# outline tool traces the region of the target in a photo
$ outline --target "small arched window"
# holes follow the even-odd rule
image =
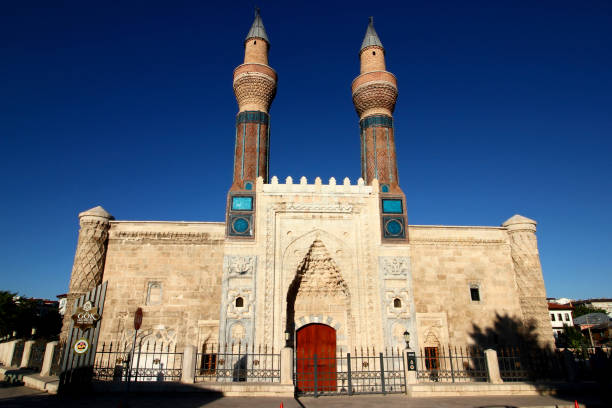
[[[254,40],[253,44],[256,45],[256,40]]]
[[[376,55],[375,51],[373,51],[372,55]]]
[[[400,308],[402,307],[401,302],[402,301],[398,298],[395,298],[393,302],[394,308]]]
[[[235,306],[240,308],[244,307],[244,299],[241,297],[237,297],[235,301]]]

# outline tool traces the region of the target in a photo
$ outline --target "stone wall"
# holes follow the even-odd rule
[[[187,344],[197,345],[206,340],[217,342],[219,314],[221,301],[221,285],[223,258],[224,223],[170,222],[136,222],[117,221],[111,223],[104,278],[108,285],[100,338],[100,342],[118,341],[131,343],[134,335],[133,318],[137,308],[142,307],[144,315],[139,337],[145,340],[155,340],[177,345],[180,349]]]
[[[491,227],[409,226],[409,230],[412,273],[414,285],[414,294],[420,347],[442,345],[462,345],[473,344],[483,340],[479,333],[491,334],[491,342],[500,329],[500,324],[510,323],[505,316],[520,324],[522,316],[508,234],[505,228]],[[470,288],[478,288],[480,301],[472,301]]]

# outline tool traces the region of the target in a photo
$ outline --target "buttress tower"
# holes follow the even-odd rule
[[[235,68],[233,76],[233,88],[238,104],[238,113],[236,117],[235,149],[233,175],[233,180],[228,197],[227,218],[227,236],[239,238],[254,238],[255,196],[255,184],[258,177],[262,177],[264,183],[268,183],[270,134],[270,121],[269,110],[276,93],[277,74],[268,64],[268,56],[270,45],[258,8],[256,9],[254,21],[246,37],[244,44],[244,63]]]

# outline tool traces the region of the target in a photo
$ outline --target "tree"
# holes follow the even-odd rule
[[[574,318],[591,313],[602,313],[606,314],[606,311],[602,309],[590,307],[583,304],[579,304],[579,305],[574,306],[573,316]]]
[[[0,336],[11,335],[14,330],[16,330],[16,324],[18,317],[18,309],[17,305],[14,300],[17,295],[13,293],[6,291],[0,291]]]
[[[36,337],[43,337],[50,338],[58,335],[61,328],[62,317],[57,310],[46,310],[40,307],[39,300],[29,299],[7,291],[0,291],[0,336],[11,335],[16,332],[17,337],[31,337],[32,329],[36,327]]]
[[[557,346],[560,347],[577,348],[584,347],[588,345],[588,343],[585,337],[580,330],[573,326],[569,326],[565,325],[563,328],[563,333],[560,333],[557,340]]]

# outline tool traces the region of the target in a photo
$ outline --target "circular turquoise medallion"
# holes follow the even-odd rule
[[[234,230],[235,231],[239,233],[243,233],[247,231],[249,227],[249,225],[248,221],[244,218],[238,218],[233,221],[233,222],[232,226]]]
[[[395,236],[395,235],[399,235],[402,231],[403,228],[401,223],[397,220],[391,220],[387,222],[386,227],[388,234]]]

